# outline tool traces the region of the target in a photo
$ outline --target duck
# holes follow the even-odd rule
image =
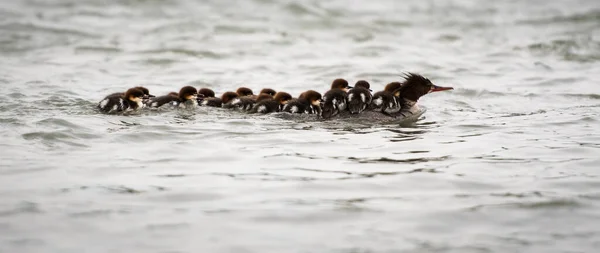
[[[338,78],[332,81],[330,89],[340,89],[344,91],[344,92],[348,92],[349,89],[353,88],[351,85],[350,87],[348,81],[342,78]]]
[[[293,99],[283,106],[282,111],[284,112],[293,113],[316,114],[321,114],[321,110],[320,103],[321,105],[322,95],[318,92],[313,90],[309,90],[300,94],[300,95],[297,99]]]
[[[372,96],[371,92],[370,85],[367,81],[363,80],[358,80],[353,88],[348,91],[348,109],[351,114],[358,114],[364,111],[371,104],[372,100]]]
[[[201,105],[203,100],[207,98],[213,98],[215,97],[215,93],[212,89],[206,88],[199,88],[198,91],[197,101],[198,105]]]
[[[273,89],[269,88],[264,88],[259,92],[259,96],[261,94],[268,94],[272,96],[274,96],[278,93]]]
[[[411,73],[409,72],[404,75],[404,82],[402,82],[402,85],[393,92],[395,97],[398,97],[399,103],[402,111],[409,111],[415,107],[419,99],[423,96],[430,93],[442,91],[453,90],[453,87],[446,87],[440,86],[433,84],[431,80],[419,74]]]
[[[223,93],[220,98],[214,97],[204,99],[201,104],[202,106],[217,107],[222,107],[224,103],[225,104],[227,103],[231,100],[238,97],[238,95],[236,92],[228,91],[224,93]]]
[[[143,99],[148,99],[155,96],[150,94],[149,89],[142,86],[137,86],[132,88],[140,90],[144,93],[144,95]],[[105,98],[114,97],[121,97],[125,95],[125,92],[115,92],[117,93],[113,93],[106,96]]]
[[[238,95],[238,97],[232,99],[227,103],[223,103],[222,107],[224,108],[241,110],[242,111],[247,111],[251,110],[253,106],[256,101],[256,98],[253,93],[251,89],[244,87],[240,87],[235,91]]]
[[[172,92],[166,95],[152,98],[146,102],[146,106],[150,108],[158,108],[166,104],[169,104],[174,107],[183,108],[193,108],[197,106],[197,89],[191,86],[182,87],[178,93]]]
[[[350,87],[345,79],[338,78],[333,81],[331,85],[331,89],[323,95],[322,111],[321,115],[324,119],[328,119],[346,110],[348,102],[348,93]]]
[[[395,113],[401,110],[401,107],[399,94],[399,90],[404,83],[398,82],[391,82],[385,86],[383,91],[379,91],[372,95],[372,99],[369,107],[374,111],[381,112],[387,114]]]
[[[105,113],[113,113],[134,110],[145,107],[142,101],[145,95],[143,91],[137,88],[130,88],[124,93],[120,96],[116,96],[115,94],[111,94],[107,96],[102,100],[98,103],[97,108],[101,111]]]
[[[267,98],[268,94],[263,93],[257,98],[257,102],[254,106],[251,111],[253,113],[260,113],[264,114],[281,111],[284,105],[288,103],[292,98],[291,94],[284,92],[277,92],[271,99]],[[264,96],[264,99],[260,98]]]

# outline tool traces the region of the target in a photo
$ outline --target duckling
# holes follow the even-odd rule
[[[348,91],[348,108],[351,114],[358,114],[362,112],[370,105],[372,100],[372,96],[370,88],[370,84],[364,80],[360,80],[356,82],[355,87]]]
[[[201,105],[204,99],[209,98],[214,98],[215,96],[215,94],[213,90],[208,88],[201,88],[198,90],[198,94],[197,101],[198,105]]]
[[[400,82],[391,82],[386,85],[383,91],[376,92],[372,97],[372,101],[370,106],[372,110],[388,114],[393,113],[400,111],[401,107],[400,98],[400,89],[403,84]]]
[[[172,106],[182,108],[194,108],[197,104],[197,91],[195,87],[189,86],[185,86],[180,89],[179,93],[172,92],[164,96],[161,96],[150,99],[146,103],[147,106],[153,108],[157,108],[162,106],[166,104],[170,104]]]
[[[240,110],[244,111],[248,111],[251,110],[255,102],[255,98],[253,98],[253,93],[251,89],[244,87],[239,87],[236,92],[239,96],[227,103],[223,103],[222,107],[225,108],[231,108]]]
[[[220,98],[213,97],[204,99],[201,104],[201,105],[205,106],[216,107],[221,107],[233,99],[238,97],[238,94],[234,92],[230,91],[223,93]]]
[[[277,92],[274,90],[270,88],[264,88],[260,91],[259,95],[262,94],[268,94],[272,96],[275,96]]]
[[[137,87],[132,87],[141,90],[144,94],[143,100],[144,99],[148,99],[155,96],[150,94],[148,89],[142,86],[135,86]],[[121,97],[125,95],[125,92],[116,92],[118,93],[113,93],[106,96],[105,98],[114,97]]]
[[[348,94],[347,93],[350,87],[345,79],[335,79],[331,85],[331,89],[324,94],[323,97],[322,112],[321,116],[326,119],[330,118],[336,115],[347,109]]]
[[[257,102],[254,106],[251,112],[256,113],[263,113],[263,114],[282,111],[281,110],[286,103],[292,99],[292,97],[290,94],[285,92],[277,92],[274,97],[270,99],[266,98],[266,94],[262,94],[257,98]],[[266,99],[263,99],[263,95],[264,97]]]
[[[399,89],[402,85],[402,83],[400,82],[392,82],[390,83],[389,83],[385,86],[384,91],[390,92],[394,93],[393,92]]]
[[[241,97],[245,96],[249,96],[253,95],[253,91],[249,88],[245,87],[239,87],[236,91],[237,95]]]
[[[321,114],[321,109],[320,105],[322,97],[320,93],[313,90],[309,90],[302,93],[297,99],[293,99],[283,106],[282,111],[292,113],[320,114]]]
[[[397,91],[391,92],[385,91],[380,91],[373,94],[371,103],[370,108],[374,111],[380,112],[388,114],[397,112],[401,109],[400,100],[398,96],[399,92]]]
[[[333,81],[331,85],[331,89],[340,89],[344,91],[344,92],[348,92],[349,89],[354,87],[349,86],[348,82],[345,79],[339,78]]]
[[[136,110],[144,106],[142,102],[144,95],[143,91],[139,89],[135,88],[131,88],[126,91],[122,96],[116,96],[113,94],[110,95],[101,100],[97,106],[99,110],[106,113],[110,113],[126,111],[131,110]]]

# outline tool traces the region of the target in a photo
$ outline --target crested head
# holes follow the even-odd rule
[[[182,101],[195,99],[197,95],[197,89],[191,86],[184,86],[186,87],[182,87],[179,92],[179,97]]]
[[[292,98],[292,97],[289,93],[279,91],[281,92],[277,92],[274,97],[274,100],[280,103],[281,104],[287,104]]]
[[[128,89],[125,94],[125,99],[136,103],[141,102],[144,96],[144,94],[142,90],[135,88],[130,88],[132,89]]]
[[[273,99],[273,96],[269,94],[263,93],[262,93],[256,98],[256,102],[261,102],[259,101]]]
[[[355,87],[360,87],[370,90],[370,85],[367,81],[363,80],[359,80],[359,82],[358,80],[354,86]]]
[[[302,93],[299,98],[302,99],[309,101],[309,103],[315,106],[320,106],[320,102],[322,98],[322,95],[318,92],[313,90],[309,90]]]
[[[198,95],[201,95],[206,98],[213,97],[215,97],[215,93],[212,89],[206,88],[200,88],[202,89],[198,90]]]
[[[233,92],[229,91],[222,94],[221,99],[222,103],[225,104],[229,102],[231,100],[239,96],[236,92]]]
[[[345,79],[338,78],[333,81],[331,85],[331,89],[338,89],[347,90],[349,88],[349,84],[348,83]]]
[[[385,86],[384,91],[391,92],[393,92],[400,88],[402,85],[402,83],[400,82],[393,82],[389,83]]]
[[[401,84],[403,85],[394,92],[395,94],[399,93],[399,96],[407,100],[416,101],[422,96],[432,92],[447,90],[454,89],[451,87],[442,87],[434,85],[429,79],[421,75],[413,73],[407,73],[404,75],[405,81]]]
[[[277,92],[274,90],[270,88],[265,88],[261,90],[259,94],[268,94],[272,96],[275,96]]]
[[[253,94],[252,90],[246,87],[239,87],[236,91],[236,93],[240,96],[248,96],[253,95]]]

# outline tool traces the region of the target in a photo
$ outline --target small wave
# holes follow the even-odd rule
[[[165,49],[156,49],[140,51],[136,53],[143,54],[151,55],[168,54],[172,54],[176,55],[189,56],[198,58],[202,58],[217,59],[224,58],[224,55],[216,53],[211,51],[201,50],[196,50],[177,48],[167,48]]]
[[[470,211],[476,211],[481,209],[492,208],[509,208],[532,209],[561,209],[566,208],[570,209],[575,208],[579,208],[585,206],[580,202],[575,200],[567,199],[555,199],[551,200],[528,202],[519,202],[498,204],[484,205],[479,205],[469,208]]]
[[[59,27],[39,24],[31,23],[22,23],[12,22],[14,23],[0,24],[0,30],[15,32],[21,32],[25,31],[35,33],[40,33],[38,32],[60,35],[69,35],[87,38],[92,38],[96,39],[101,37],[101,36],[90,32],[78,30],[73,28],[63,27]]]
[[[600,61],[600,42],[592,40],[591,38],[586,38],[582,39],[565,39],[555,40],[548,42],[542,42],[531,44],[526,48],[534,54],[541,55],[557,55],[568,61],[585,62]]]
[[[397,159],[390,158],[386,157],[382,157],[374,159],[372,158],[366,158],[348,157],[348,160],[357,161],[355,162],[364,163],[403,163],[414,164],[433,161],[442,161],[447,160],[451,158],[451,156],[443,156],[439,157],[435,157],[419,158]]]
[[[591,10],[584,13],[579,13],[571,15],[565,16],[557,16],[549,18],[538,19],[534,20],[525,20],[517,21],[518,24],[525,24],[542,25],[546,27],[553,23],[579,23],[592,22],[596,22],[600,21],[600,10]]]
[[[122,49],[115,47],[111,47],[93,46],[78,46],[74,49],[76,53],[90,52],[103,53],[119,53],[123,51]]]

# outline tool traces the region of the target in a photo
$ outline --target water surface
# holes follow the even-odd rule
[[[297,1],[255,0],[248,1],[134,0],[104,1],[93,0],[61,1],[26,0],[0,2],[0,201],[0,252],[595,252],[600,245],[599,117],[600,107],[600,3],[592,0],[562,1],[349,1]],[[142,84],[158,95],[174,91],[185,85],[213,88],[219,94],[243,85],[257,90],[265,86],[297,94],[310,88],[324,92],[332,79],[343,77],[353,82],[364,78],[379,90],[387,82],[399,80],[403,71],[419,72],[437,84],[456,87],[454,91],[428,95],[419,102],[429,109],[421,120],[407,125],[307,121],[270,116],[252,116],[209,107],[188,111],[144,112],[128,116],[99,114],[94,107],[105,95]]]

